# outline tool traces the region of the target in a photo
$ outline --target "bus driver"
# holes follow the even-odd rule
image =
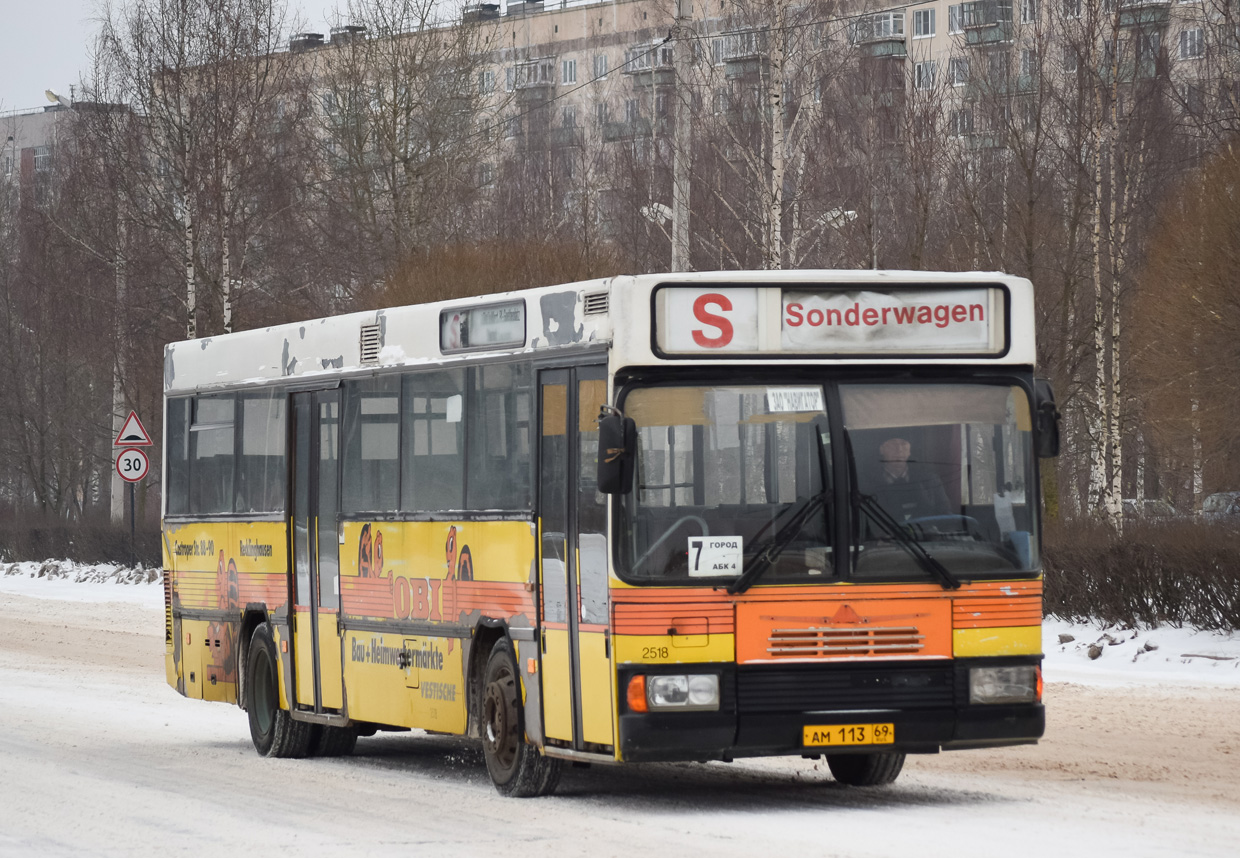
[[[905,522],[924,517],[950,514],[952,510],[942,483],[936,473],[914,461],[910,463],[911,443],[903,438],[895,437],[884,442],[879,448],[881,471],[874,487],[876,499],[898,522]]]

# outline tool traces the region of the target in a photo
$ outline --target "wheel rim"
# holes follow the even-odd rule
[[[487,758],[494,774],[501,776],[501,780],[506,780],[516,768],[520,738],[518,734],[518,714],[513,693],[515,683],[510,673],[504,671],[487,685],[484,700],[484,746]]]

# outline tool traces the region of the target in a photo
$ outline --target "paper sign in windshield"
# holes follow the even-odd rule
[[[694,577],[737,577],[743,572],[743,536],[702,536],[688,538],[689,576]]]
[[[766,401],[768,412],[773,413],[790,413],[821,412],[825,411],[823,396],[821,387],[790,387],[788,388],[768,388],[766,392]]]

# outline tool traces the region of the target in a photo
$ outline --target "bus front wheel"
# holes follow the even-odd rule
[[[853,754],[826,754],[827,765],[836,781],[851,786],[877,786],[890,784],[895,781],[902,769],[905,759],[905,754],[889,752],[885,753]]]
[[[559,760],[543,756],[538,749],[526,741],[523,709],[517,665],[511,642],[505,637],[496,642],[487,662],[484,675],[482,702],[482,726],[484,755],[489,775],[500,794],[513,797],[531,797],[551,794],[558,784],[561,766]]]
[[[304,722],[294,721],[287,710],[281,709],[278,684],[278,666],[275,642],[269,624],[263,622],[255,630],[251,639],[245,684],[248,717],[253,744],[260,755],[272,757],[291,758],[305,757],[308,751],[311,737],[310,725]]]

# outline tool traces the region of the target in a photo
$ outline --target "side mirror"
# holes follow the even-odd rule
[[[1036,455],[1040,458],[1054,458],[1060,454],[1060,413],[1056,407],[1054,393],[1050,380],[1046,378],[1034,378],[1035,401],[1034,422],[1034,442]]]
[[[616,413],[607,413],[599,418],[599,441],[597,482],[599,492],[606,494],[627,494],[632,487],[636,455],[636,428],[634,420]]]

